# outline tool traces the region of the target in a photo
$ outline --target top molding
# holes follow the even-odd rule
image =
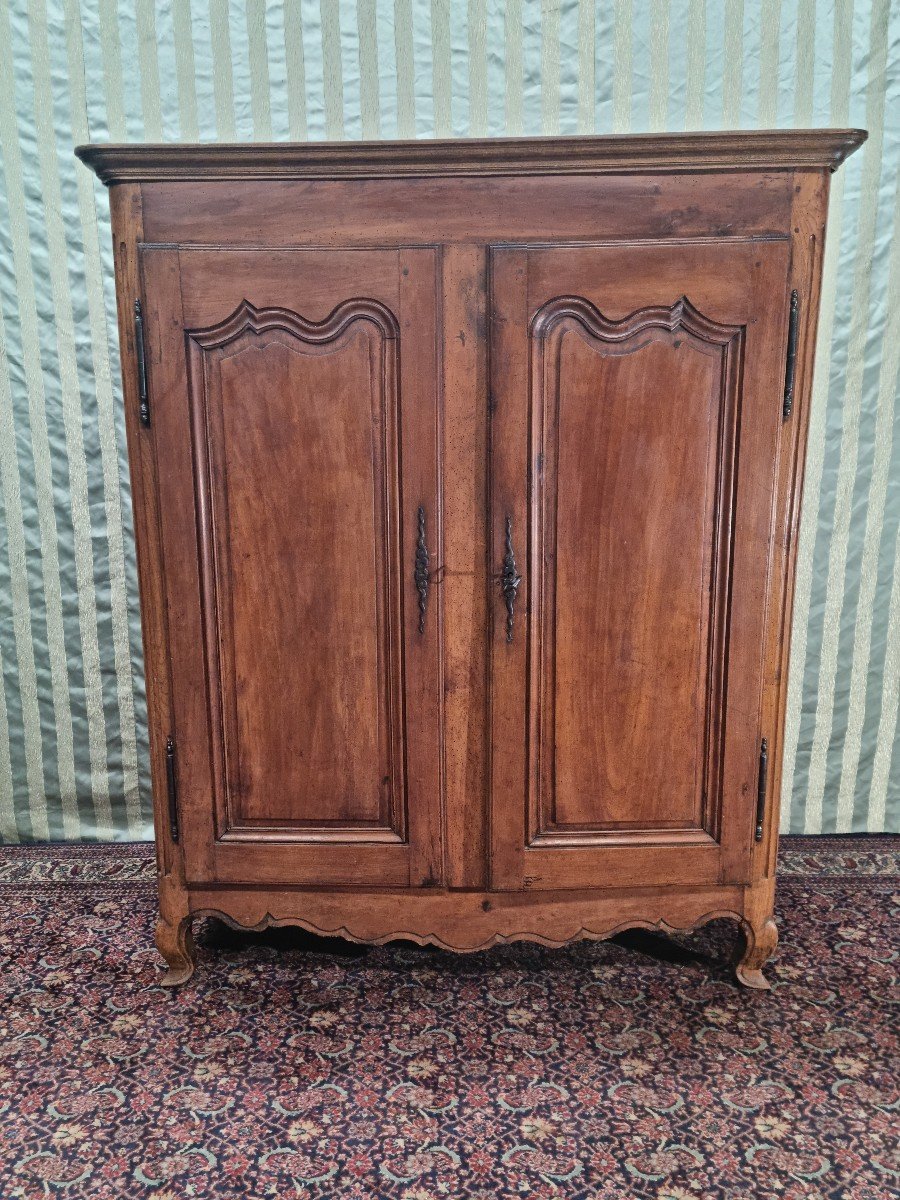
[[[808,168],[834,170],[868,138],[865,130],[853,129],[779,130],[538,138],[299,143],[88,144],[77,147],[75,153],[106,185],[144,182],[265,179],[286,180],[353,178],[361,179],[434,176],[580,175]]]

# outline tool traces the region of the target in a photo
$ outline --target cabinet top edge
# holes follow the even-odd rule
[[[75,154],[107,185],[122,183],[222,180],[362,179],[425,176],[573,175],[684,171],[725,171],[808,168],[835,170],[869,135],[861,129],[783,129],[779,130],[556,137],[359,142],[250,143],[87,144],[76,147]]]

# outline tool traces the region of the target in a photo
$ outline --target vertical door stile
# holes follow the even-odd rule
[[[524,555],[529,527],[528,421],[525,400],[528,376],[526,318],[527,300],[527,253],[507,248],[491,251],[490,272],[491,505],[492,522],[490,570],[492,647],[491,664],[491,886],[500,889],[519,888],[525,872],[522,836],[510,836],[509,823],[493,802],[498,795],[507,796],[512,807],[519,806],[524,821],[527,790],[523,749],[527,740],[525,682],[529,631],[530,583],[526,560],[512,572],[522,578],[514,593],[518,621],[509,622],[508,600],[511,577],[503,572],[507,563],[507,529],[520,538]]]

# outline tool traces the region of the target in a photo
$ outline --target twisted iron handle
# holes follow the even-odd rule
[[[507,612],[506,631],[506,643],[511,643],[513,639],[515,608],[517,593],[522,578],[517,572],[512,540],[512,517],[506,516],[505,549],[501,579],[501,589],[503,594]]]

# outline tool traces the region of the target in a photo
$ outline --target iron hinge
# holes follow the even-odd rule
[[[767,740],[763,738],[760,745],[758,779],[758,788],[755,833],[755,842],[762,842],[763,835],[767,789],[768,761],[768,751]]]
[[[179,839],[177,796],[176,750],[173,738],[169,736],[166,740],[166,772],[170,834],[173,842],[177,843]]]
[[[150,427],[150,409],[148,392],[142,309],[140,298],[134,301],[134,323],[138,381],[139,411],[141,424],[146,427]]]
[[[791,415],[793,406],[799,324],[799,295],[796,289],[791,292],[789,319],[785,383],[783,401],[783,416],[785,420]]]

